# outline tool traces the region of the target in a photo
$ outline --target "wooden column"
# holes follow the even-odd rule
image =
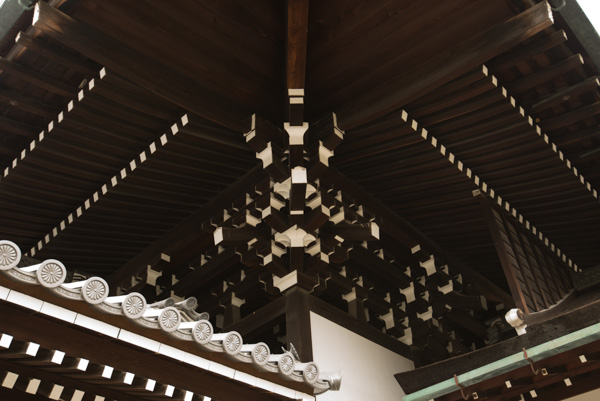
[[[297,351],[301,361],[313,361],[309,299],[310,296],[306,290],[296,286],[288,291],[285,295],[286,334],[288,347],[290,343],[293,344]]]

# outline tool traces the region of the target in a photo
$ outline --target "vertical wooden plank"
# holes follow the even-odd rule
[[[550,297],[549,285],[543,277],[541,269],[540,264],[535,255],[527,237],[520,229],[519,231],[520,241],[523,247],[526,256],[532,269],[532,271],[536,284],[540,290],[543,302],[546,309],[554,303]]]
[[[558,302],[563,297],[563,293],[560,287],[560,282],[555,275],[553,271],[549,266],[545,256],[541,249],[532,240],[532,246],[537,257],[541,264],[544,268],[543,272],[547,274],[543,277],[545,277],[547,283],[551,286],[549,287],[553,292],[553,303]]]
[[[509,256],[504,246],[504,241],[502,238],[500,230],[496,222],[496,219],[492,212],[492,208],[488,201],[482,194],[477,195],[481,204],[484,216],[500,261],[516,306],[526,313],[530,312],[519,282],[518,278]]]
[[[550,306],[545,299],[542,282],[538,279],[535,270],[535,265],[531,263],[531,259],[527,257],[527,253],[524,245],[519,237],[517,228],[504,216],[503,219],[505,224],[509,229],[511,233],[511,238],[514,245],[517,249],[523,262],[523,268],[527,268],[528,272],[529,286],[533,292],[533,296],[535,292],[535,298],[539,311]]]

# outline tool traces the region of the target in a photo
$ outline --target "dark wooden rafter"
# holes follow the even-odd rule
[[[518,80],[512,82],[506,85],[507,90],[514,95],[521,93],[551,79],[562,76],[584,64],[584,58],[579,54],[575,54],[558,63],[548,67],[534,74],[531,74]]]
[[[244,113],[235,112],[236,108],[232,107],[217,94],[204,91],[197,87],[193,93],[189,91],[189,82],[167,66],[144,55],[140,52],[99,32],[88,26],[75,20],[46,3],[37,3],[33,25],[57,40],[115,71],[124,77],[141,86],[149,89],[172,102],[205,118],[220,123],[228,122],[228,127],[240,131],[244,128]],[[148,65],[153,65],[152,70],[144,67]]]
[[[344,129],[350,129],[371,121],[403,106],[420,96],[458,77],[465,71],[470,70],[509,49],[553,24],[550,8],[546,2],[542,2],[498,26],[494,27],[470,40],[456,45],[418,65],[413,66],[410,72],[385,82],[373,88],[358,99],[343,105],[336,111],[340,117]],[[440,69],[440,65],[446,66]]]

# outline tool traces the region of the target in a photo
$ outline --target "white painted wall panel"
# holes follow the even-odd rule
[[[338,325],[316,314],[311,312],[311,321],[313,352],[313,359],[318,365],[321,371],[334,371],[343,369],[341,391],[330,391],[321,395],[317,396],[317,401],[396,401],[401,400],[404,394],[393,375],[400,372],[414,369],[413,362]]]

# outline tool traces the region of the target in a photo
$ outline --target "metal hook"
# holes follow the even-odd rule
[[[535,375],[538,375],[540,372],[539,368],[535,366],[533,361],[529,358],[527,352],[525,348],[523,348],[523,352],[525,360],[529,363],[532,371]]]
[[[471,395],[468,391],[467,391],[467,395],[465,397],[465,392],[463,391],[467,390],[462,384],[459,383],[458,379],[456,374],[455,373],[454,378],[456,384],[460,389],[461,395],[462,397],[465,401],[469,399]]]

